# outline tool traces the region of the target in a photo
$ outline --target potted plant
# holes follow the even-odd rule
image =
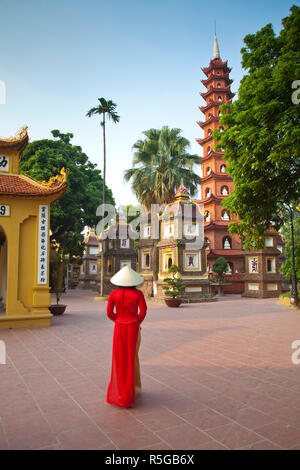
[[[66,308],[66,304],[59,304],[61,296],[64,291],[64,278],[65,264],[62,250],[59,249],[59,247],[56,247],[55,251],[52,252],[52,256],[50,262],[50,281],[52,290],[55,292],[56,300],[56,304],[51,304],[49,307],[50,312],[54,315],[60,315],[64,313]]]
[[[163,289],[167,298],[164,299],[166,304],[170,307],[178,307],[182,303],[182,299],[178,298],[178,297],[185,287],[184,288],[183,282],[181,278],[177,276],[179,270],[177,265],[172,264],[168,271],[172,276],[164,279],[168,286],[163,286]]]

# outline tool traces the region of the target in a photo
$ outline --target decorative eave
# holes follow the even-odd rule
[[[201,83],[205,86],[209,85],[213,80],[216,80],[225,79],[226,84],[230,85],[231,84],[232,84],[234,80],[233,79],[229,79],[229,75],[230,71],[228,70],[227,72],[222,75],[212,74],[209,78],[201,80]]]
[[[219,107],[220,105],[221,104],[215,101],[213,101],[209,103],[204,106],[201,107],[199,106],[200,111],[204,113],[210,109],[214,107],[220,108]]]
[[[29,127],[25,126],[19,130],[15,135],[15,136],[8,138],[0,137],[0,147],[3,148],[14,148],[20,151],[21,151],[25,148],[27,144],[29,139],[27,131],[28,128]]]
[[[207,256],[219,256],[238,257],[243,257],[245,256],[245,252],[243,250],[233,249],[210,249],[208,253],[207,252]]]
[[[202,199],[203,200],[198,200],[194,201],[198,204],[207,205],[213,204],[211,203],[220,203],[224,198],[225,197],[220,197],[216,196],[213,194],[211,194],[210,197]]]
[[[214,88],[214,87],[203,93],[200,93],[200,95],[204,98],[202,99],[206,99],[213,93],[226,93],[227,97],[230,99],[234,97],[235,95],[235,93],[231,92],[230,87],[230,85],[226,86],[228,87],[222,88]]]
[[[214,122],[219,122],[219,117],[215,116],[211,116],[207,121],[199,121],[196,123],[200,126],[198,127],[204,128],[210,124]]]
[[[207,156],[204,156],[200,157],[200,162],[207,161],[210,159],[219,158],[223,158],[221,159],[227,160],[224,158],[225,154],[224,152],[217,152],[213,150],[211,150]]]
[[[213,137],[211,136],[212,135],[208,136],[202,139],[198,138],[200,139],[196,139],[196,140],[199,144],[203,146],[204,144],[209,142],[212,141],[213,141]]]
[[[214,107],[217,107],[219,110],[219,108],[224,102],[218,103],[220,102],[212,101],[204,106],[198,108],[204,113],[210,109]],[[227,99],[229,100],[225,102],[227,103],[230,104],[232,103],[232,99]]]
[[[223,224],[219,222],[211,221],[209,222],[204,223],[204,227],[205,231],[214,230],[224,230],[225,228],[226,232],[228,228],[228,224],[232,221],[227,221],[227,222]]]
[[[211,172],[210,174],[206,176],[201,178],[201,183],[208,181],[211,179],[215,179],[227,181],[232,182],[232,178],[229,174],[225,173],[216,173],[212,171]]]

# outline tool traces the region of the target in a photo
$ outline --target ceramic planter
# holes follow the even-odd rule
[[[170,307],[179,307],[182,302],[182,299],[178,298],[166,298],[164,299],[166,304]]]
[[[67,306],[68,305],[58,304],[53,304],[49,306],[49,308],[50,312],[54,315],[62,315],[64,313]]]

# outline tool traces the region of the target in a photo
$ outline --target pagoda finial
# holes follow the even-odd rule
[[[214,44],[213,58],[216,59],[216,58],[220,58],[220,54],[218,42],[216,34],[216,25],[215,27]]]

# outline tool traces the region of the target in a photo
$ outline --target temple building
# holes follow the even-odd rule
[[[20,173],[20,159],[28,141],[27,127],[25,127],[12,138],[0,138],[0,194],[1,198],[0,213],[0,280],[1,296],[0,329],[20,327],[38,327],[50,325],[52,315],[48,308],[51,302],[49,290],[49,243],[50,209],[51,203],[63,196],[67,188],[67,173],[62,169],[61,174],[50,179],[48,183],[44,182],[38,182]]]
[[[199,109],[204,113],[204,121],[197,123],[203,129],[204,137],[195,140],[203,147],[203,155],[201,159],[202,166],[201,189],[201,198],[198,202],[204,204],[204,232],[207,250],[208,273],[213,274],[213,265],[218,257],[223,257],[227,260],[228,265],[225,277],[229,283],[224,285],[224,293],[239,293],[252,296],[272,296],[280,292],[280,288],[275,287],[275,282],[266,284],[266,279],[277,276],[276,282],[281,277],[278,273],[279,261],[273,262],[272,267],[276,272],[266,271],[262,267],[257,275],[257,279],[261,276],[259,283],[247,283],[249,270],[249,259],[250,253],[246,253],[243,248],[243,241],[239,235],[229,233],[228,228],[229,223],[240,220],[222,205],[223,199],[230,195],[234,187],[232,178],[226,171],[227,164],[224,151],[220,150],[216,151],[212,134],[215,129],[222,129],[219,124],[220,114],[219,106],[225,103],[231,103],[234,95],[231,90],[232,80],[228,77],[231,71],[226,62],[221,60],[217,39],[215,35],[213,57],[208,67],[201,68],[207,78],[201,81],[206,88],[206,92],[200,93],[206,104]],[[283,243],[277,231],[272,247],[275,258],[282,257]],[[264,265],[265,249],[260,254],[255,253],[256,262]],[[270,250],[267,246],[266,257]],[[251,284],[255,285],[251,291]],[[255,278],[250,275],[251,279]]]
[[[84,242],[85,246],[82,263],[80,269],[79,283],[78,287],[82,288],[97,289],[99,282],[98,257],[99,253],[99,239],[95,232],[94,228],[89,228],[87,236],[84,238]]]
[[[178,188],[174,200],[166,206],[160,214],[152,214],[153,221],[150,217],[150,213],[141,220],[141,240],[138,246],[138,260],[139,272],[145,280],[141,287],[146,297],[154,301],[162,302],[165,296],[163,289],[164,279],[169,276],[168,270],[174,263],[179,269],[179,275],[182,279],[185,289],[180,296],[184,302],[198,302],[212,300],[211,287],[208,277],[206,254],[203,236],[203,220],[202,207],[195,202],[190,200],[189,194],[185,188]]]
[[[208,273],[212,274],[212,267],[217,258],[222,256],[229,262],[226,276],[231,284],[224,287],[224,293],[242,293],[244,289],[243,277],[244,265],[244,253],[242,249],[242,239],[237,235],[231,235],[228,231],[228,224],[238,219],[222,206],[222,200],[231,193],[233,186],[232,179],[226,171],[227,164],[224,158],[224,151],[215,151],[212,132],[219,127],[220,105],[226,102],[231,103],[234,94],[230,88],[232,81],[229,77],[231,69],[227,66],[227,61],[223,62],[220,57],[218,42],[215,36],[213,57],[208,67],[202,69],[207,78],[201,81],[208,91],[200,94],[207,104],[199,108],[204,114],[205,120],[197,123],[204,130],[204,137],[196,140],[203,147],[201,188],[201,198],[200,202],[204,204],[204,211],[205,219],[204,230],[207,247]]]
[[[104,262],[104,293],[108,294],[117,287],[109,282],[113,275],[117,273],[122,268],[127,265],[136,271],[137,267],[137,257],[135,249],[135,241],[138,237],[138,234],[130,225],[125,222],[125,217],[122,215],[117,215],[116,220],[112,220],[110,226],[99,234],[99,243],[98,268],[99,274],[97,277],[99,285],[102,258]]]

